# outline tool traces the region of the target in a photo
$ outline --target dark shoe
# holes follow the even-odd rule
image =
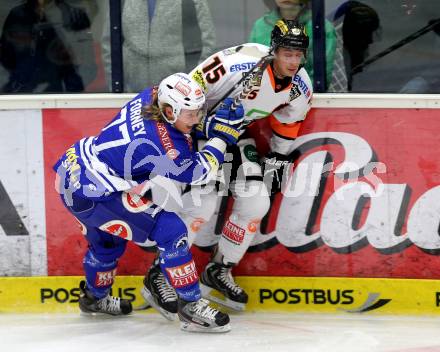
[[[173,287],[171,286],[162,272],[159,265],[153,264],[149,271],[145,276],[143,281],[144,285],[141,291],[141,293],[144,298],[151,306],[157,310],[167,319],[172,321],[176,319],[176,315],[178,310],[177,295]]]
[[[228,315],[210,306],[208,300],[200,299],[198,301],[190,302],[179,299],[178,302],[178,315],[181,322],[181,328],[183,331],[196,332],[202,332],[217,333],[228,332],[231,328],[229,324],[230,320]]]
[[[79,306],[81,311],[85,313],[101,313],[113,315],[126,315],[132,313],[132,306],[130,301],[118,297],[114,297],[109,294],[105,297],[100,299],[94,297],[91,293],[86,287],[86,283],[84,280],[80,282],[80,291]]]
[[[233,266],[210,262],[205,269],[200,278],[200,284],[202,296],[215,302],[223,305],[232,309],[240,311],[244,310],[248,300],[248,296],[244,289],[234,282],[231,272]],[[224,299],[218,297],[215,293],[214,295],[213,290],[220,292],[224,297]]]

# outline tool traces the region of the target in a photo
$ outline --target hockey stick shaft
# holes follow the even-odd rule
[[[434,29],[434,27],[440,25],[440,19],[438,19],[433,22],[429,24],[424,27],[401,40],[392,45],[388,48],[377,54],[367,59],[360,64],[356,66],[352,69],[352,74],[359,73],[365,67],[405,45]]]
[[[234,99],[233,105],[231,107],[234,111],[246,96],[249,91],[251,91],[254,85],[252,83],[252,79],[248,79],[250,75],[255,73],[265,62],[272,58],[272,54],[269,54],[264,56],[257,62],[253,68],[246,72],[246,74],[236,83],[213,105],[208,112],[209,117],[218,107],[222,101],[226,98],[244,82],[245,83],[241,92]]]

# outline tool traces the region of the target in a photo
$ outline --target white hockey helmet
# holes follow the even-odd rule
[[[201,110],[205,105],[205,96],[199,85],[186,73],[175,73],[163,79],[159,85],[158,92],[158,102],[162,115],[172,124],[176,122],[182,109],[193,110]],[[172,107],[173,113],[173,120],[170,121],[165,115],[163,111],[163,104],[168,104]]]

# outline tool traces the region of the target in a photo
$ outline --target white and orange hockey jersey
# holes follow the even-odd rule
[[[288,139],[292,139],[297,136],[300,124],[305,118],[311,106],[313,91],[311,80],[304,68],[300,69],[286,88],[278,92],[275,91],[275,79],[270,64],[266,66],[260,78],[241,102],[245,111],[245,124],[261,118],[269,117],[274,135]],[[261,58],[269,53],[269,47],[254,43],[247,43],[242,45],[223,50],[212,55],[190,72],[190,76],[201,86],[204,91],[208,102],[208,109],[217,104],[224,96]],[[242,92],[243,88],[242,84],[227,96],[234,97]]]

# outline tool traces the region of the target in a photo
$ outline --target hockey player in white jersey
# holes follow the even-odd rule
[[[201,275],[202,295],[224,305],[237,310],[243,310],[248,300],[248,295],[234,280],[231,273],[232,268],[240,261],[246,252],[260,223],[270,206],[270,195],[280,190],[282,177],[292,151],[292,143],[298,133],[301,123],[305,118],[310,108],[313,91],[311,81],[303,66],[309,42],[308,37],[303,26],[294,21],[286,20],[279,20],[272,31],[270,48],[259,44],[249,43],[223,50],[211,56],[191,71],[190,76],[198,83],[205,93],[211,112],[225,96],[240,97],[245,113],[244,125],[248,125],[258,119],[269,118],[273,134],[270,142],[271,152],[260,161],[257,155],[255,141],[245,133],[240,138],[237,146],[227,149],[233,155],[232,170],[228,186],[235,200],[231,215],[224,225],[221,236],[211,261]],[[214,213],[218,197],[218,192],[205,193],[192,186],[192,191],[183,195],[183,206],[179,213],[187,225],[190,245],[198,233],[202,234],[202,227]],[[145,286],[161,274],[156,262],[144,279]],[[201,130],[207,129],[216,119],[212,114],[199,126]],[[202,206],[194,206],[192,192],[203,196]],[[169,297],[163,297],[157,292],[157,299],[172,305]],[[213,294],[213,290],[218,291],[224,296],[220,299],[218,294]]]

